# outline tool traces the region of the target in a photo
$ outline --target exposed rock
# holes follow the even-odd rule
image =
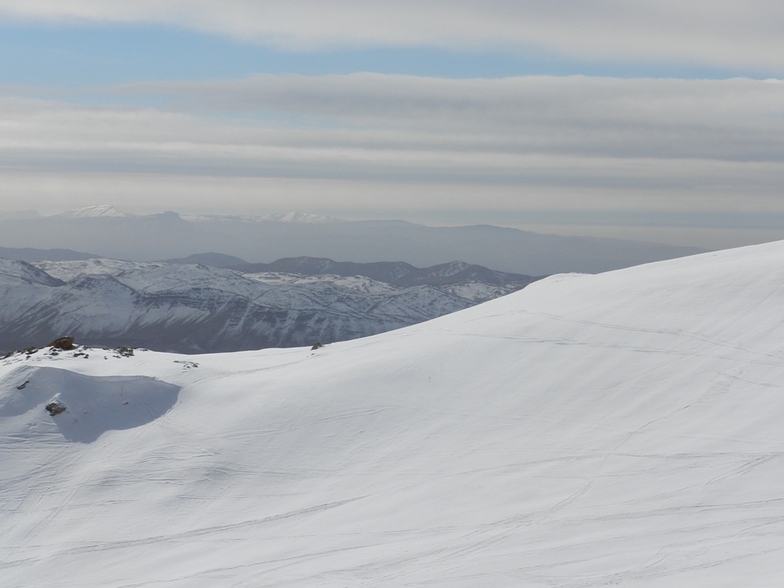
[[[187,369],[198,368],[199,364],[195,362],[189,361],[178,360],[174,360],[174,363],[182,364],[183,365],[183,369]]]
[[[51,416],[55,416],[60,414],[66,411],[67,407],[64,405],[56,401],[52,401],[45,407]]]
[[[28,358],[33,355],[37,353],[40,349],[35,347],[27,347],[29,348],[21,349],[17,350],[6,353],[1,359],[6,359],[14,356],[18,354],[20,355],[23,354]]]
[[[75,349],[74,342],[74,338],[69,336],[65,336],[56,339],[48,345],[52,348],[67,351]]]

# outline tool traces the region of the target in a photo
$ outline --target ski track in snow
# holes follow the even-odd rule
[[[372,337],[323,347],[190,356],[139,351],[131,358],[93,349],[88,359],[72,353],[17,355],[0,362],[0,587],[22,587],[403,586],[659,587],[780,586],[784,575],[784,304],[784,243],[774,243],[642,266],[595,276],[554,276],[516,293],[431,322]],[[44,406],[55,397],[71,408],[51,417]],[[63,426],[63,417],[91,427],[89,436]]]

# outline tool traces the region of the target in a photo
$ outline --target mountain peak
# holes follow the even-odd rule
[[[261,216],[259,220],[276,222],[299,223],[321,223],[338,222],[339,219],[327,216],[304,213],[293,211],[291,212]]]
[[[108,217],[127,217],[129,215],[118,210],[114,207],[110,205],[96,205],[68,211],[57,216],[68,218],[85,218]]]

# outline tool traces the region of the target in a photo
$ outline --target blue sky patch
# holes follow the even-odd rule
[[[452,78],[495,78],[532,75],[579,75],[630,78],[638,77],[695,79],[704,78],[719,79],[738,76],[765,77],[765,72],[734,71],[676,64],[605,62],[580,62],[550,54],[536,48],[514,52],[464,52],[430,48],[367,48],[294,52],[174,27],[127,25],[80,26],[28,25],[0,27],[0,84],[69,87],[111,85],[156,80],[183,81],[240,78],[260,73],[318,75],[369,72]]]

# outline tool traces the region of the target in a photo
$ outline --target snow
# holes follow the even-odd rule
[[[210,222],[215,220],[238,221],[251,223],[262,222],[295,223],[312,224],[335,223],[341,223],[346,221],[332,217],[321,215],[291,211],[291,212],[258,216],[238,215],[182,215],[183,219],[193,222]]]
[[[62,282],[48,274],[25,262],[0,258],[0,281],[3,285],[12,284],[17,287],[22,283],[28,286],[39,285],[53,287],[62,285]]]
[[[109,217],[120,218],[129,216],[129,215],[118,210],[114,207],[110,205],[96,205],[70,211],[57,215],[66,218],[86,218]]]
[[[7,350],[44,344],[66,333],[81,341],[105,345],[139,345],[166,351],[232,351],[282,345],[288,346],[345,340],[379,333],[434,318],[519,289],[521,282],[497,285],[469,282],[438,286],[397,287],[365,277],[327,275],[309,276],[275,273],[245,274],[204,265],[157,262],[135,262],[104,259],[27,263],[0,259],[0,291],[3,301],[0,311],[0,349]]]
[[[29,366],[14,372],[14,382],[20,382],[5,394],[0,409],[0,417],[19,417],[42,405],[49,406],[52,402],[66,411],[55,416],[53,424],[65,440],[86,443],[94,442],[106,431],[136,428],[165,414],[176,403],[179,387],[151,378],[142,376],[128,377],[86,376],[62,369]],[[51,425],[47,420],[43,426],[49,425],[49,433],[54,432]],[[38,423],[27,423],[36,428]]]
[[[293,212],[261,216],[261,220],[277,222],[310,223],[318,223],[343,222],[338,219],[327,216],[291,211]]]
[[[426,323],[372,337],[323,347],[189,356],[137,351],[133,357],[97,350],[13,356],[0,362],[0,573],[3,587],[324,586],[647,586],[780,586],[784,541],[784,346],[784,243],[774,243],[647,265],[594,276],[560,275],[537,282],[519,292]],[[123,415],[117,388],[151,407],[145,419]],[[79,417],[78,411],[92,413],[88,436],[77,440],[79,421],[66,433],[57,419]],[[50,417],[44,406],[55,396],[77,408]]]

